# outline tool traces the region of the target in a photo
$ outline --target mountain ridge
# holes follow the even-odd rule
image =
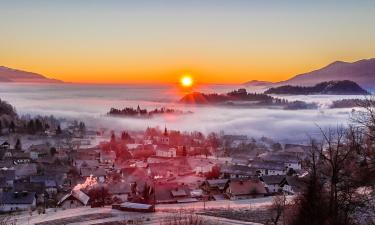
[[[4,66],[0,66],[0,82],[19,83],[63,83],[63,81],[51,78],[49,78],[43,75],[38,73],[30,72],[18,69],[15,69]]]
[[[364,59],[353,62],[336,61],[327,65],[327,66],[305,73],[299,74],[287,80],[275,83],[274,84],[275,86],[286,85],[299,85],[310,86],[315,85],[318,83],[331,81],[348,80],[355,82],[364,88],[368,88],[375,87],[375,57],[370,59]]]
[[[363,59],[352,62],[347,62],[338,60],[331,63],[323,67],[304,73],[298,74],[289,79],[283,81],[275,82],[260,81],[267,85],[262,85],[265,87],[269,86],[274,87],[288,85],[313,86],[319,83],[324,82],[334,81],[349,80],[354,82],[366,89],[371,88],[375,88],[375,58],[371,58],[367,59]],[[259,87],[259,82],[250,81],[242,84],[246,86],[250,86]]]
[[[365,95],[369,94],[369,92],[360,87],[357,83],[349,80],[344,80],[342,81],[334,81],[322,82],[317,84],[313,86],[297,86],[287,85],[276,87],[271,88],[264,92],[266,94],[301,95],[314,95],[318,94],[327,95]]]

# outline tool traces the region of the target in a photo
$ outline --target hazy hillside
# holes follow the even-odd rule
[[[249,81],[242,84],[245,86],[269,86],[273,84],[272,82],[266,81],[252,80],[253,81]]]
[[[351,63],[347,62],[337,61],[326,66],[320,69],[310,72],[302,74],[297,75],[291,79],[274,84],[278,86],[283,85],[296,85],[311,86],[321,82],[337,80],[350,80],[355,82],[361,86],[365,88],[370,88],[375,87],[375,58],[373,59],[366,59],[358,61]]]
[[[322,82],[317,84],[313,86],[305,87],[307,86],[296,86],[288,85],[271,88],[266,91],[265,94],[276,94],[299,95],[307,95],[320,94],[343,95],[361,95],[370,94],[356,83],[348,80],[343,81],[336,81]]]
[[[2,66],[0,66],[0,82],[20,82],[41,83],[60,83],[63,81],[48,78],[40,74],[24,71],[10,68]]]

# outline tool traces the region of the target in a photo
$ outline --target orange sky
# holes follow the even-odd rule
[[[71,82],[100,83],[151,83],[178,82],[182,74],[191,73],[197,83],[240,83],[252,80],[278,81],[287,79],[297,74],[306,72],[319,68],[337,60],[350,61],[375,57],[375,31],[373,27],[375,5],[374,1],[363,1],[361,5],[354,1],[340,1],[340,5],[333,2],[319,1],[309,3],[287,0],[282,4],[278,1],[239,1],[168,1],[156,0],[152,3],[143,1],[91,1],[91,5],[84,1],[76,1],[48,2],[37,0],[33,1],[11,1],[4,3],[0,10],[0,28],[2,32],[0,46],[0,65],[40,73],[49,77]]]

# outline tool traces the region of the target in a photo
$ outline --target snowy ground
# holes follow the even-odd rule
[[[17,224],[25,225],[42,223],[44,225],[54,224],[85,225],[99,224],[104,222],[121,221],[143,221],[143,224],[159,224],[163,219],[175,214],[178,212],[184,213],[199,212],[204,210],[204,208],[212,210],[213,209],[244,209],[259,208],[269,206],[272,202],[272,197],[267,197],[261,198],[243,200],[231,201],[227,200],[192,203],[178,204],[168,204],[158,205],[155,213],[146,213],[124,212],[111,209],[110,207],[98,208],[83,207],[75,209],[63,210],[59,209],[56,211],[52,209],[47,210],[46,214],[39,215],[35,212],[31,215],[27,212],[21,214],[14,217],[17,221]],[[257,224],[253,223],[233,220],[208,216],[201,216],[204,220],[208,221],[204,224],[208,224],[211,222],[215,224]]]

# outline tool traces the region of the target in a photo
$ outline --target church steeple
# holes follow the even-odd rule
[[[164,136],[168,136],[168,131],[165,124],[164,135]]]
[[[139,114],[141,110],[139,104],[137,107],[137,111]]]

